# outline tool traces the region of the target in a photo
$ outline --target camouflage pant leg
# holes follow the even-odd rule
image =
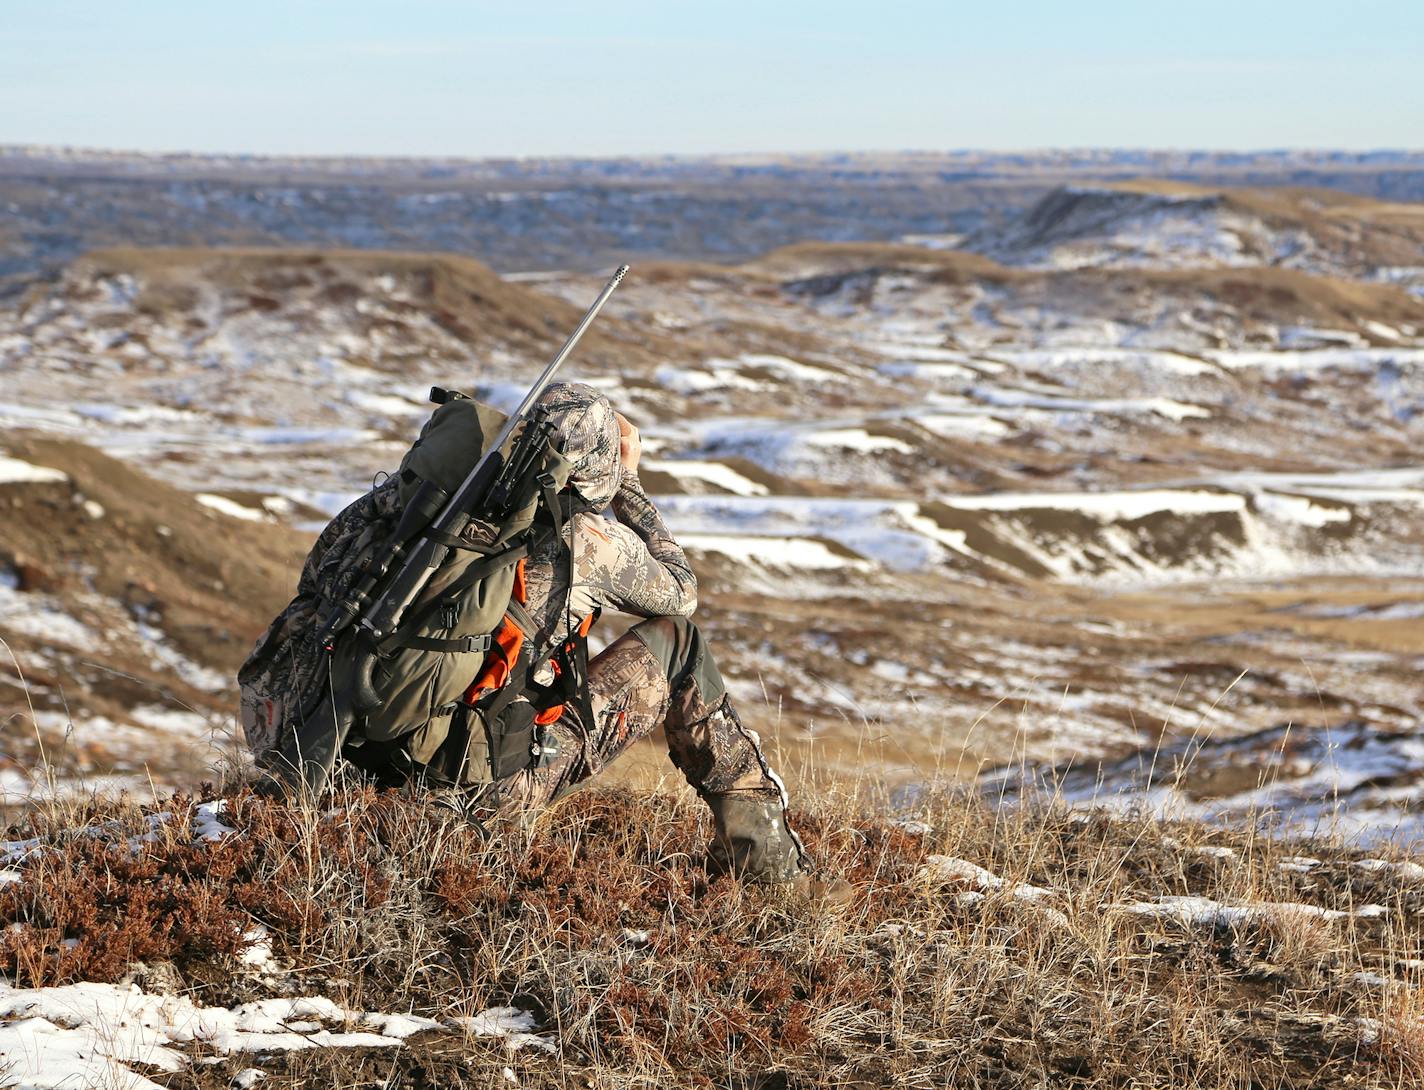
[[[738,717],[699,630],[691,622],[667,619],[638,630],[652,653],[668,668],[669,676],[686,680],[674,685],[664,722],[671,758],[712,811],[715,832],[708,850],[708,868],[760,882],[777,883],[793,879],[810,871],[811,863],[789,820],[789,800],[783,783],[769,765],[756,732],[747,728]]]
[[[523,808],[539,807],[591,779],[631,745],[663,724],[672,760],[702,797],[746,792],[771,799],[781,799],[781,786],[770,770],[755,733],[745,729],[731,710],[721,677],[697,626],[685,618],[655,618],[640,623],[589,662],[589,689],[594,722],[585,728],[571,708],[552,728],[560,745],[560,755],[548,766],[519,775],[506,794],[507,801]]]
[[[781,785],[769,766],[756,733],[745,728],[733,709],[721,676],[697,626],[686,619],[664,618],[638,625],[635,631],[674,681],[664,721],[670,756],[692,787],[703,797],[749,793],[775,798],[782,795]]]

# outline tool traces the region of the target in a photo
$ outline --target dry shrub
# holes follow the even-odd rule
[[[4,969],[27,983],[119,978],[132,958],[171,960],[212,999],[253,993],[235,969],[244,931],[260,921],[271,930],[292,990],[323,993],[352,1008],[458,1015],[510,1003],[535,1012],[561,1045],[558,1061],[523,1052],[511,1060],[528,1084],[620,1086],[1343,1087],[1407,1086],[1424,1077],[1413,966],[1422,946],[1417,890],[1402,871],[1354,867],[1355,854],[1330,844],[1284,845],[1239,831],[1055,810],[991,811],[975,800],[940,794],[924,804],[931,832],[917,836],[845,800],[825,796],[796,820],[814,857],[858,887],[853,903],[835,910],[709,877],[702,864],[708,822],[695,799],[605,791],[576,793],[527,827],[512,822],[484,832],[415,797],[351,787],[313,807],[234,795],[224,819],[239,832],[215,844],[192,845],[188,799],[173,799],[156,838],[131,850],[124,837],[147,828],[134,807],[96,808],[80,822],[90,833],[38,816],[25,831],[50,845],[20,865],[25,880],[0,889],[0,922],[23,925],[5,934]],[[341,1085],[382,1085],[398,1065],[411,1085],[463,1085],[459,1056],[488,1056],[490,1045],[467,1041],[396,1062],[388,1051],[330,1059]],[[1353,914],[1337,920],[1286,914],[1217,927],[1146,917],[1131,906],[1166,895],[1209,897],[1234,906],[1290,901]],[[981,890],[927,866],[929,854],[955,855],[989,869],[1006,884]],[[293,1085],[320,1082],[318,1056],[283,1061]],[[1293,853],[1322,860],[1304,872],[1280,866]],[[1053,891],[1038,901],[1014,893],[1024,881]],[[1367,901],[1385,906],[1384,915],[1354,914]]]
[[[9,925],[0,938],[0,971],[18,985],[38,987],[81,980],[117,981],[134,962],[163,960],[187,967],[204,960],[230,958],[247,945],[243,935],[252,923],[232,897],[234,880],[250,864],[255,846],[234,837],[215,844],[193,843],[190,800],[179,795],[158,811],[172,819],[150,830],[130,812],[117,819],[95,812],[75,823],[57,824],[54,814],[38,816],[33,826],[20,831],[44,842],[20,867],[25,879],[0,887],[0,919]],[[130,839],[152,835],[151,842]]]

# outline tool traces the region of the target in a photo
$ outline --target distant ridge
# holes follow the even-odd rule
[[[1248,152],[1105,149],[855,152],[589,158],[464,158],[296,157],[135,152],[0,145],[0,284],[49,274],[85,251],[111,246],[286,246],[452,252],[477,258],[501,272],[600,269],[627,260],[740,261],[789,243],[953,239],[1002,227],[1058,187],[1131,183],[1144,177],[1205,186],[1317,187],[1390,201],[1424,200],[1424,151],[1265,150]]]
[[[1117,267],[1188,268],[1275,266],[1367,279],[1424,279],[1424,204],[1384,201],[1327,189],[1292,187],[1268,188],[1212,187],[1167,180],[1138,180],[1108,184],[1061,186],[1003,225],[983,229],[962,240],[959,245],[1007,264],[1043,268]]]

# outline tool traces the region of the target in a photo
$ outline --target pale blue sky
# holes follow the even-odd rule
[[[587,0],[373,2],[369,0],[0,0],[0,142],[300,154],[591,155],[797,150],[1076,147],[1424,147],[1424,0],[1224,0],[928,3],[922,2]]]

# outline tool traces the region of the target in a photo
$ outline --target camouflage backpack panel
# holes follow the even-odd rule
[[[419,650],[402,644],[409,638],[443,640],[490,636],[499,627],[510,602],[518,560],[517,556],[490,568],[490,555],[510,548],[531,528],[538,510],[539,488],[528,481],[516,510],[496,524],[472,518],[459,535],[476,549],[454,551],[434,574],[396,633],[380,645],[381,660],[372,679],[383,703],[367,715],[361,731],[369,739],[385,742],[410,735],[409,750],[416,762],[428,761],[446,739],[456,705],[483,666],[488,651]],[[450,401],[434,413],[421,439],[403,461],[400,477],[428,480],[453,493],[482,454],[484,436],[493,437],[506,419],[494,410],[469,400]],[[536,472],[548,472],[558,490],[566,482],[570,466],[552,446],[545,451]],[[332,669],[340,673],[343,663],[336,661]]]
[[[411,752],[417,761],[425,760],[444,741],[455,706],[482,667],[487,653],[484,647],[469,651],[423,650],[400,645],[405,638],[452,640],[489,635],[499,624],[509,604],[518,559],[512,559],[467,585],[466,574],[488,559],[480,552],[457,551],[441,567],[410,609],[398,632],[378,646],[378,661],[372,681],[383,702],[367,714],[359,731],[368,739],[385,742],[413,734]],[[461,536],[482,545],[492,544],[483,524],[472,521]],[[354,646],[339,647],[331,667],[341,677]]]
[[[364,561],[392,530],[401,508],[398,483],[392,478],[346,506],[324,529],[306,559],[298,583],[298,593],[265,632],[237,674],[240,690],[240,719],[248,746],[259,764],[265,766],[278,747],[284,731],[307,716],[322,697],[327,681],[327,656],[317,638],[326,603],[347,590]]]

